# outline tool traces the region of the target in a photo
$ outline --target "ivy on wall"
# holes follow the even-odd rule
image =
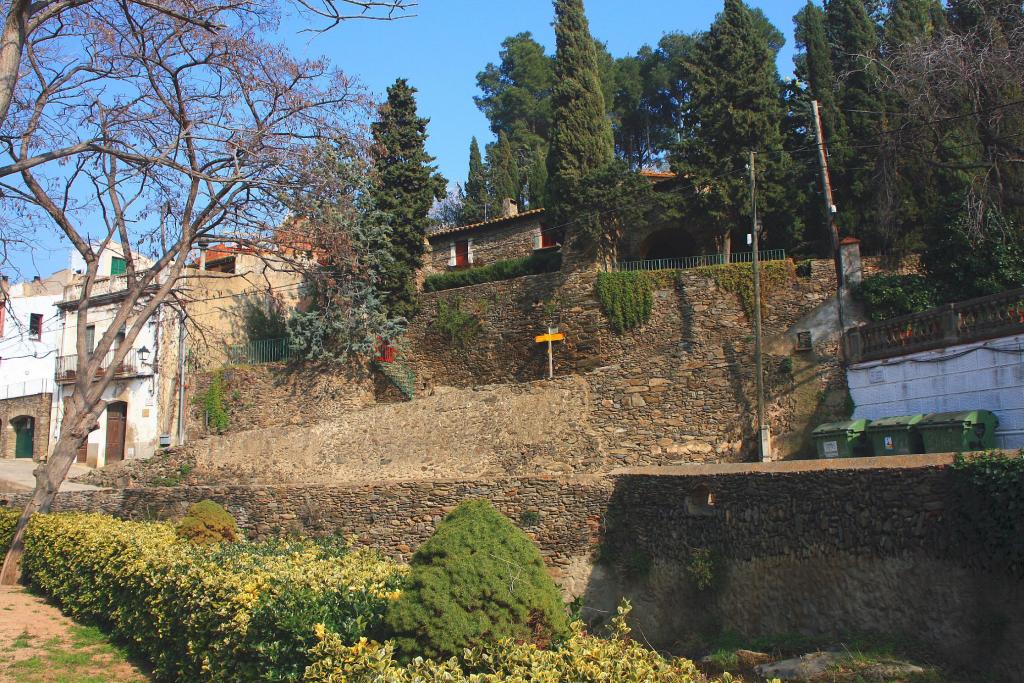
[[[977,454],[957,454],[952,467],[956,478],[954,488],[961,531],[969,542],[977,545],[980,550],[978,556],[988,568],[1009,572],[1018,577],[1024,575],[1024,450],[1013,454],[996,451]]]
[[[730,264],[700,267],[694,270],[699,274],[712,280],[721,288],[738,296],[747,315],[751,316],[753,312],[753,282],[752,263],[735,263]],[[789,286],[795,276],[795,270],[792,261],[769,261],[760,264],[760,272],[762,303],[762,313],[764,313],[767,299],[777,292]]]
[[[221,434],[228,430],[229,422],[229,415],[225,403],[225,384],[222,370],[217,370],[213,375],[209,386],[204,393],[197,397],[200,404],[203,408],[206,415],[208,430],[213,433]]]
[[[599,273],[596,282],[597,295],[614,331],[620,333],[640,327],[649,320],[653,307],[654,282],[647,272],[621,272]]]
[[[482,323],[478,316],[468,311],[462,310],[460,300],[456,298],[450,301],[443,299],[437,300],[437,314],[431,325],[436,331],[445,336],[454,347],[466,348],[482,331]]]

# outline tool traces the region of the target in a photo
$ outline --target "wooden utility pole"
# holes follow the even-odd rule
[[[845,279],[842,263],[838,230],[835,220],[836,209],[834,205],[828,165],[828,158],[821,118],[820,107],[817,100],[812,100],[812,106],[813,120],[817,144],[826,213],[826,221],[832,248],[837,280],[837,306],[841,335],[845,330],[844,300],[845,288]]]
[[[753,313],[755,348],[755,364],[757,399],[757,417],[760,461],[770,461],[772,456],[771,447],[770,427],[765,421],[765,402],[763,374],[761,299],[759,251],[758,222],[756,191],[756,153],[751,151],[749,164],[752,219],[752,233],[751,237],[752,251],[753,291]]]

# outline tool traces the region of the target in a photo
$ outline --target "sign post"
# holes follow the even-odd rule
[[[565,337],[564,333],[559,333],[557,327],[548,327],[548,334],[536,336],[535,339],[536,343],[547,343],[548,365],[548,378],[553,380],[553,342],[558,341],[564,341]]]

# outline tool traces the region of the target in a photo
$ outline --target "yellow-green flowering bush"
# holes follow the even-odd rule
[[[74,617],[104,625],[152,664],[159,679],[187,681],[299,681],[312,659],[310,651],[318,642],[313,627],[323,623],[341,642],[355,643],[365,630],[376,627],[388,602],[397,598],[402,578],[401,567],[373,553],[306,541],[224,545],[201,547],[178,539],[171,524],[125,522],[100,514],[36,515],[28,527],[23,567],[27,580],[40,591],[54,598]]]
[[[486,647],[467,650],[462,662],[454,658],[442,663],[417,658],[404,667],[396,662],[392,643],[379,644],[363,639],[350,646],[337,634],[321,626],[316,630],[320,641],[313,651],[314,661],[306,671],[305,683],[556,683],[567,681],[574,683],[710,683],[690,660],[666,658],[630,640],[626,618],[629,607],[627,602],[613,621],[613,632],[608,640],[585,634],[580,623],[573,624],[571,636],[558,648],[547,649],[507,639]],[[734,679],[726,674],[716,681],[727,683]]]
[[[7,551],[14,534],[15,527],[20,516],[21,510],[13,508],[4,507],[0,509],[0,563]]]

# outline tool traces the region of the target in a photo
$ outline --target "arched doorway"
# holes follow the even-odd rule
[[[124,459],[127,416],[127,402],[114,402],[107,405],[106,436],[105,464],[120,461]]]
[[[666,228],[652,233],[645,239],[640,248],[640,258],[644,260],[673,259],[697,255],[701,253],[698,245],[689,232],[681,228]]]
[[[29,416],[22,416],[11,419],[10,423],[15,435],[15,458],[33,458],[34,454],[34,441],[35,421],[33,417]]]

